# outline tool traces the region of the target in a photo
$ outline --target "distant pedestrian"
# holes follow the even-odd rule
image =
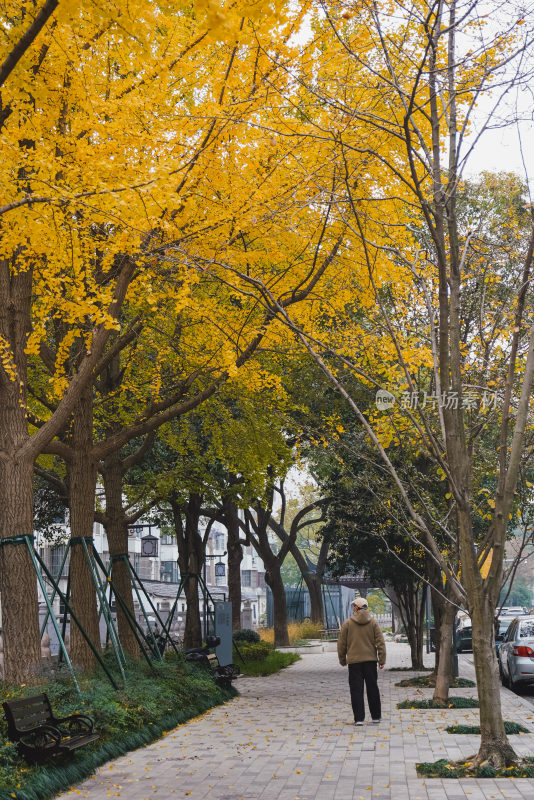
[[[381,719],[381,701],[377,681],[377,666],[382,669],[386,660],[386,649],[383,634],[377,621],[368,610],[367,600],[360,597],[352,601],[353,615],[342,624],[338,640],[338,656],[341,667],[348,664],[349,676],[349,684],[355,725],[363,725],[365,714],[363,691],[365,683],[369,708],[373,723],[379,723]]]

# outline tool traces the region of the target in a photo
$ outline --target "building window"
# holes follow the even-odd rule
[[[61,566],[67,547],[66,545],[59,545],[49,548],[49,561],[48,566],[51,573],[54,578],[65,577],[68,573],[68,558],[66,561],[61,572]]]
[[[266,586],[265,577],[265,573],[263,572],[258,572],[257,575],[257,582],[258,588],[264,589]]]
[[[160,580],[164,582],[175,583],[179,583],[179,576],[178,565],[176,561],[163,561],[160,565]]]
[[[242,582],[242,586],[245,587],[251,587],[251,583],[252,571],[250,570],[243,570],[241,574]]]
[[[166,545],[171,545],[175,543],[175,538],[170,534],[164,533],[166,534],[161,534],[161,544]]]
[[[215,548],[217,552],[222,552],[225,547],[225,534],[220,531],[215,531]]]

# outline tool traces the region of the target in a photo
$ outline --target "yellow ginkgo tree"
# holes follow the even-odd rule
[[[124,309],[141,294],[156,314],[158,282],[168,243],[185,248],[193,243],[204,258],[215,258],[221,242],[232,242],[239,234],[239,222],[248,231],[252,220],[252,194],[221,195],[220,188],[238,134],[248,131],[248,153],[240,168],[260,169],[262,179],[272,172],[261,144],[254,145],[254,116],[264,107],[272,61],[258,43],[264,30],[280,52],[296,27],[301,10],[285,14],[279,3],[201,3],[193,9],[178,2],[86,3],[66,1],[35,7],[12,2],[3,5],[1,15],[4,34],[0,53],[2,173],[0,179],[0,506],[2,622],[5,678],[11,681],[29,680],[38,673],[40,654],[35,581],[27,551],[19,537],[32,534],[32,472],[35,459],[74,418],[74,428],[84,420],[92,384],[118,338],[131,336],[131,317]],[[166,271],[175,274],[173,295],[177,308],[188,299],[187,283],[197,281],[194,269],[179,270],[173,262]],[[28,362],[39,393],[29,402]]]

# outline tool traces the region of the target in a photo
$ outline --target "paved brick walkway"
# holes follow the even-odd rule
[[[408,800],[485,800],[489,798],[534,798],[534,780],[422,780],[416,776],[415,763],[444,757],[456,759],[476,751],[478,737],[448,735],[443,728],[454,723],[477,724],[477,710],[437,711],[397,710],[396,703],[402,699],[428,696],[432,690],[400,689],[393,684],[407,675],[385,669],[379,676],[383,707],[383,721],[378,727],[370,723],[359,729],[352,725],[346,670],[339,667],[335,653],[308,655],[293,666],[270,678],[241,678],[238,682],[240,697],[171,731],[161,740],[104,766],[90,779],[61,796],[73,800],[83,797],[93,800],[121,797],[131,800],[157,800],[184,796],[194,800]],[[503,689],[505,719],[521,721],[534,731],[534,707],[527,701]],[[388,645],[388,667],[410,665],[407,645]],[[510,738],[519,753],[534,754],[534,733]],[[462,675],[472,677],[472,667],[463,659]],[[454,690],[454,694],[473,695],[474,689]]]

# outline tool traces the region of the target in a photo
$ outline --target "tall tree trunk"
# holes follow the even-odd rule
[[[241,604],[242,600],[241,585],[241,564],[243,557],[242,546],[240,542],[240,529],[237,504],[230,498],[225,498],[223,509],[223,513],[224,523],[227,529],[228,535],[228,579],[229,599],[232,604],[232,630],[236,631],[241,629]]]
[[[399,612],[403,623],[410,647],[412,666],[413,670],[420,670],[424,669],[423,657],[424,627],[425,587],[421,593],[421,588],[417,582],[397,589],[397,596]]]
[[[441,632],[441,622],[445,608],[448,604],[443,594],[443,583],[439,567],[432,558],[426,558],[426,572],[429,580],[431,600],[434,622],[435,661],[434,670],[435,675],[437,676],[441,654],[440,650]]]
[[[29,443],[28,426],[25,410],[27,386],[27,356],[25,352],[26,340],[31,327],[30,316],[32,284],[32,270],[22,263],[13,272],[9,261],[0,258],[0,512],[0,538],[22,535],[33,536],[33,458],[26,447]],[[38,621],[37,580],[30,555],[25,544],[5,544],[0,547],[0,589],[4,654],[4,681],[11,683],[33,682],[36,678],[40,665],[40,641]]]
[[[281,566],[276,558],[271,558],[266,565],[267,569],[265,577],[267,583],[271,590],[273,598],[273,612],[274,642],[275,646],[290,646],[287,622],[287,604],[285,590],[281,573]]]
[[[123,466],[118,452],[112,452],[104,461],[102,469],[106,504],[105,525],[110,555],[112,560],[112,581],[132,617],[135,617],[131,578],[127,565],[123,559],[113,560],[113,556],[125,554],[128,558],[128,523],[123,509],[122,498]],[[139,646],[121,604],[116,602],[118,632],[122,647],[131,656],[139,656]]]
[[[500,686],[494,640],[494,625],[493,610],[488,603],[480,602],[471,611],[474,662],[480,710],[481,744],[474,763],[479,764],[487,760],[495,767],[509,766],[517,762],[517,757],[506,736],[502,716]]]
[[[178,550],[178,560],[181,576],[190,575],[183,585],[187,604],[184,637],[184,648],[197,647],[202,644],[202,631],[199,601],[199,584],[196,576],[200,574],[205,560],[205,551],[204,544],[198,529],[201,509],[202,497],[195,493],[191,493],[184,509],[177,498],[170,498],[169,502],[173,512]],[[182,519],[182,513],[185,518],[185,525]]]
[[[0,588],[4,658],[4,681],[11,684],[32,683],[39,679],[41,656],[38,618],[37,579],[26,544],[0,545]],[[7,457],[5,451],[0,453],[0,534],[2,538],[25,534],[31,537],[33,533],[33,465],[31,461]],[[0,426],[7,410],[0,405]]]
[[[487,760],[495,767],[509,766],[517,762],[517,757],[505,733],[501,707],[501,696],[495,647],[494,613],[500,587],[500,569],[493,583],[483,582],[474,545],[470,507],[459,503],[457,512],[462,570],[468,598],[468,610],[471,616],[473,652],[480,712],[481,741],[479,750],[473,764],[478,765]],[[494,546],[495,560],[502,556]],[[502,520],[497,520],[496,525],[503,525]]]
[[[97,469],[91,453],[93,425],[92,402],[92,386],[85,390],[75,408],[72,426],[72,458],[68,466],[68,470],[71,536],[92,539],[93,531]],[[94,647],[99,650],[101,646],[96,591],[91,572],[82,544],[78,543],[72,547],[70,562],[71,602],[73,610]],[[81,668],[89,670],[94,666],[95,658],[88,644],[71,617],[70,636],[71,643],[70,652],[72,662]]]
[[[436,672],[436,680],[433,698],[434,702],[441,705],[446,705],[448,700],[450,684],[453,679],[453,629],[456,611],[456,607],[449,603],[445,602],[441,610],[440,629],[440,639],[436,642],[439,655],[438,668]]]
[[[324,608],[322,590],[322,576],[315,573],[305,575],[304,578],[308,590],[310,599],[310,619],[312,623],[317,623],[324,627]]]
[[[294,558],[301,572],[304,581],[308,590],[310,599],[310,618],[313,623],[317,623],[323,626],[325,625],[325,618],[323,597],[322,590],[322,583],[326,561],[328,554],[329,542],[323,538],[315,570],[311,569],[310,565],[305,557],[301,552],[295,541],[290,545],[290,551]]]

